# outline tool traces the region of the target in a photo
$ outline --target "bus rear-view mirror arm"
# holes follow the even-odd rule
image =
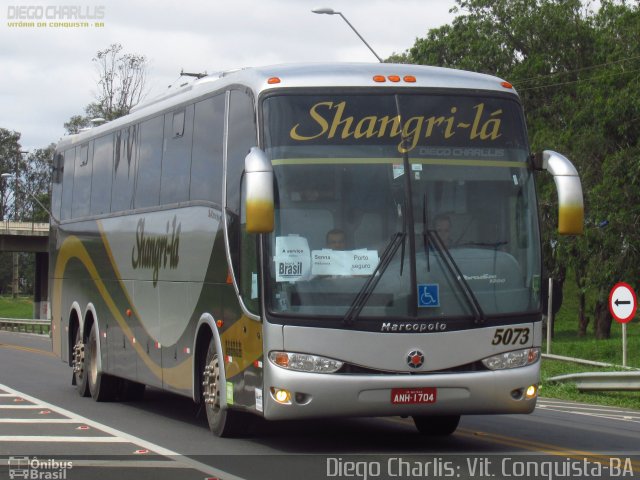
[[[273,180],[273,169],[270,161],[264,152],[259,147],[252,147],[245,159],[245,180],[246,184],[245,193],[246,221],[246,231],[249,233],[269,233],[273,231],[274,227],[274,203]]]
[[[558,232],[562,235],[575,235],[583,233],[584,225],[584,209],[583,194],[580,179],[576,169],[569,159],[558,153],[550,150],[546,150],[535,156],[534,163],[537,170],[545,170],[553,176],[557,191],[558,197]]]

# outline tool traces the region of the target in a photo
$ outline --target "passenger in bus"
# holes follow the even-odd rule
[[[437,233],[444,245],[448,247],[452,246],[453,242],[451,238],[451,220],[449,216],[445,214],[442,214],[437,216],[435,220],[436,230]]]
[[[342,229],[335,228],[327,232],[326,239],[326,244],[327,248],[334,250],[346,250],[346,238],[345,233]]]

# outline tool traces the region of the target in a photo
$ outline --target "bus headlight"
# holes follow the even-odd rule
[[[307,354],[277,351],[273,351],[268,355],[271,362],[280,367],[291,370],[316,373],[334,373],[343,366],[343,362],[325,357]]]
[[[517,350],[496,355],[483,359],[482,362],[489,370],[498,370],[522,367],[535,363],[540,357],[540,348],[525,348],[527,349]]]

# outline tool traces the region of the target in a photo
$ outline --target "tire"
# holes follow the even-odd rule
[[[210,431],[217,436],[222,437],[232,437],[237,436],[246,432],[248,422],[246,416],[239,412],[227,408],[222,408],[220,399],[224,391],[220,379],[220,357],[217,352],[213,339],[211,339],[205,359],[201,366],[202,394],[202,401],[204,405],[208,424]]]
[[[416,427],[421,434],[431,436],[448,436],[455,432],[458,426],[460,419],[460,415],[453,415],[449,416],[412,416]]]
[[[85,358],[86,354],[86,345],[83,343],[81,333],[80,327],[78,326],[76,333],[73,354],[73,379],[72,384],[74,384],[78,393],[81,397],[88,397],[90,394],[88,383],[88,378]]]
[[[98,402],[109,401],[114,400],[117,392],[118,379],[102,372],[98,371],[98,364],[97,329],[94,322],[91,328],[87,343],[85,347],[85,365],[87,373],[87,381],[90,394],[93,399]]]

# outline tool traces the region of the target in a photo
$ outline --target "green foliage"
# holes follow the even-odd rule
[[[441,66],[484,72],[507,78],[514,84],[523,102],[533,151],[548,149],[560,151],[573,160],[581,175],[585,200],[585,233],[582,237],[562,238],[557,236],[557,200],[553,182],[545,174],[538,176],[538,189],[543,230],[543,248],[545,269],[562,283],[569,268],[575,272],[579,333],[584,335],[591,316],[597,338],[608,338],[611,333],[611,318],[607,309],[608,292],[617,281],[625,281],[638,288],[640,283],[640,5],[636,2],[604,0],[595,5],[577,0],[458,0],[453,11],[459,14],[451,24],[430,31],[401,57],[408,62]],[[594,300],[589,306],[586,300],[587,292],[593,292]]]
[[[9,296],[0,296],[0,318],[29,319],[33,317],[33,302],[31,298],[25,297],[18,297],[16,300]]]

